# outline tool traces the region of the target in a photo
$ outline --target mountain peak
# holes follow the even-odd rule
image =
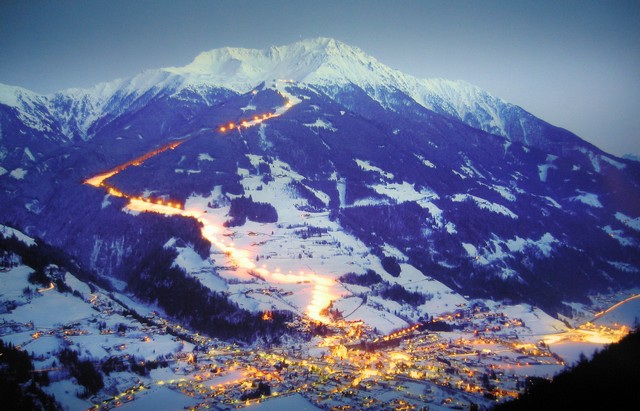
[[[286,47],[296,50],[305,50],[310,53],[316,52],[317,53],[324,53],[327,55],[337,55],[356,51],[360,53],[364,53],[356,47],[347,44],[333,38],[323,37],[318,37],[316,38],[312,38],[304,39],[286,46],[277,47],[273,47],[270,49]]]
[[[207,51],[200,54],[188,65],[181,67],[168,67],[165,71],[189,77],[192,82],[204,81],[210,83],[215,83],[239,92],[246,92],[262,81],[280,78],[292,79],[299,82],[321,82],[341,80],[359,83],[356,78],[346,72],[351,68],[374,62],[381,66],[377,61],[357,48],[331,38],[318,37],[299,41],[288,45],[270,47],[264,50],[226,47]]]
[[[544,128],[528,113],[466,82],[437,79],[420,79],[388,67],[358,48],[329,37],[317,37],[298,41],[291,44],[261,49],[226,47],[202,52],[185,66],[148,70],[135,76],[97,85],[90,89],[71,89],[57,93],[49,99],[52,103],[51,111],[63,119],[69,118],[69,110],[83,114],[78,122],[81,136],[88,135],[91,124],[106,114],[117,116],[131,104],[140,104],[156,95],[179,95],[185,89],[200,95],[202,101],[207,101],[207,93],[213,89],[225,89],[241,94],[247,93],[260,84],[278,79],[285,79],[316,88],[350,109],[354,109],[347,100],[341,100],[341,93],[354,87],[361,90],[384,108],[393,111],[403,111],[405,105],[414,103],[442,115],[451,117],[473,127],[527,145],[537,145],[542,140],[554,146],[557,142],[542,137]],[[14,91],[0,92],[0,102],[14,107],[20,101]],[[511,126],[512,118],[520,118],[519,126]]]

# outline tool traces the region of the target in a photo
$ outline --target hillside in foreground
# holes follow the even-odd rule
[[[628,410],[637,408],[640,401],[640,395],[637,384],[640,379],[640,329],[636,329],[617,343],[611,344],[601,351],[595,353],[592,359],[588,360],[583,356],[578,363],[555,376],[551,381],[541,378],[531,378],[527,380],[525,391],[518,399],[498,405],[492,410],[497,411],[559,410]]]

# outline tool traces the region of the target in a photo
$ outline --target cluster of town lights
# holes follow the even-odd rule
[[[505,397],[516,397],[519,391],[512,389],[514,379],[526,372],[525,368],[543,364],[555,364],[555,358],[536,344],[518,341],[511,343],[499,338],[491,338],[444,340],[435,334],[418,334],[398,350],[364,350],[337,343],[330,348],[331,355],[305,357],[285,349],[281,351],[241,350],[235,345],[212,349],[198,361],[193,353],[180,353],[175,360],[185,362],[185,372],[199,372],[191,377],[154,382],[158,385],[165,385],[188,396],[202,398],[201,402],[191,409],[208,409],[215,404],[229,404],[226,409],[239,408],[261,402],[270,397],[300,393],[318,406],[328,405],[337,398],[352,398],[351,402],[359,401],[359,407],[350,405],[346,409],[364,409],[377,405],[377,409],[409,410],[418,409],[413,400],[431,402],[441,398],[433,395],[417,396],[407,395],[406,399],[400,398],[395,402],[374,401],[367,393],[392,387],[404,392],[403,381],[414,381],[442,385],[449,394],[453,389],[474,395],[492,394],[498,401]],[[134,385],[133,390],[127,390],[103,403],[102,409],[110,409],[132,400],[140,388]],[[483,356],[492,353],[514,353],[506,363],[492,363],[499,357],[490,357],[491,362],[482,364],[465,358],[456,361],[455,357]],[[254,399],[239,399],[239,394],[252,392],[256,382],[267,382],[272,388],[271,393]],[[482,386],[480,378],[489,368],[497,373],[496,386],[491,389]],[[459,396],[452,395],[440,401],[448,409],[464,405]],[[391,333],[395,338],[408,337],[413,326]],[[502,386],[500,379],[510,383]],[[263,313],[268,317],[273,313],[267,311]],[[439,358],[447,356],[446,363]],[[455,312],[451,318],[460,317]],[[207,359],[216,363],[215,367]],[[484,348],[493,345],[492,349]]]

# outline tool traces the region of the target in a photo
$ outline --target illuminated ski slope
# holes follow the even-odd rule
[[[302,270],[283,272],[278,268],[271,270],[264,264],[260,266],[255,262],[255,256],[249,250],[237,247],[233,242],[224,241],[223,234],[224,229],[222,222],[206,214],[206,210],[196,204],[184,205],[176,201],[150,198],[126,193],[104,181],[132,166],[139,166],[147,160],[160,154],[170,149],[174,149],[189,139],[183,139],[166,145],[128,162],[120,165],[109,171],[88,179],[84,182],[95,187],[106,189],[110,195],[129,199],[128,210],[135,212],[152,212],[167,215],[180,215],[197,219],[202,225],[202,235],[214,246],[226,256],[228,265],[241,269],[243,274],[258,277],[270,283],[279,284],[310,284],[312,288],[308,296],[309,301],[306,306],[306,313],[311,319],[322,321],[327,319],[319,314],[333,300],[338,297],[338,293],[334,290],[336,283],[334,279],[315,273]],[[217,127],[218,133],[228,133],[261,124],[270,119],[280,116],[301,100],[286,92],[285,86],[289,81],[279,79],[276,83],[277,92],[285,99],[285,104],[272,113],[267,113],[234,123],[230,122]]]

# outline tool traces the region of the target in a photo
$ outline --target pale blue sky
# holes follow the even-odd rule
[[[632,153],[640,156],[640,1],[403,1],[130,1],[23,1],[1,0],[0,5],[0,82],[47,93],[70,87],[89,87],[97,83],[134,75],[145,69],[185,65],[202,51],[225,46],[256,48],[287,44],[303,38],[332,37],[358,47],[391,67],[422,78],[436,77],[465,80],[525,109],[553,124],[566,128],[607,151],[617,155]]]

